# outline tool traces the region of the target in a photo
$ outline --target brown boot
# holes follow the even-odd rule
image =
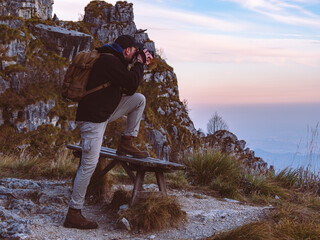
[[[89,229],[94,229],[98,227],[98,225],[97,223],[92,221],[88,221],[81,213],[81,209],[74,209],[69,207],[67,215],[64,223],[63,226],[67,228]]]
[[[117,152],[118,155],[124,155],[128,154],[134,156],[132,157],[140,158],[144,158],[149,157],[149,153],[145,151],[141,151],[134,146],[133,145],[133,137],[131,136],[122,136],[120,142]]]

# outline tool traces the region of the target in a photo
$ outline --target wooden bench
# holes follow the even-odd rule
[[[158,159],[152,158],[150,157],[141,159],[133,157],[129,155],[125,156],[121,156],[116,154],[116,150],[111,148],[101,147],[100,153],[100,157],[105,158],[109,158],[113,160],[99,173],[99,177],[101,177],[110,171],[114,167],[118,164],[120,164],[128,175],[134,184],[130,205],[134,205],[139,197],[143,197],[147,192],[143,191],[142,185],[144,180],[145,172],[154,172],[156,176],[159,193],[165,195],[167,194],[166,185],[164,174],[166,172],[173,172],[179,170],[185,170],[185,166],[180,164]],[[78,145],[74,145],[68,144],[67,148],[74,150],[75,156],[81,157],[82,147]],[[133,174],[135,170],[136,174]]]

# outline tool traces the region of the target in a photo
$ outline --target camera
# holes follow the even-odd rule
[[[147,48],[141,49],[139,48],[138,48],[135,54],[135,58],[137,58],[138,55],[141,55],[143,59],[144,64],[146,61],[146,56],[143,50]],[[155,54],[154,51],[149,51],[148,48],[147,50],[151,55],[153,59]]]

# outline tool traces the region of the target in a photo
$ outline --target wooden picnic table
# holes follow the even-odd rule
[[[156,176],[159,193],[165,195],[167,194],[166,185],[164,174],[166,172],[173,172],[179,170],[185,170],[185,166],[177,163],[167,161],[149,157],[140,159],[141,158],[136,158],[129,155],[124,156],[115,154],[117,150],[105,147],[101,147],[100,153],[100,157],[105,158],[109,158],[113,160],[100,172],[98,176],[101,177],[107,173],[118,164],[120,164],[129,176],[134,185],[130,205],[134,205],[137,201],[137,199],[142,197],[149,192],[143,191],[142,185],[144,180],[145,172],[154,172]],[[74,145],[70,144],[66,147],[75,151],[75,155],[81,157],[82,147],[79,145]],[[136,174],[133,172],[136,171]]]

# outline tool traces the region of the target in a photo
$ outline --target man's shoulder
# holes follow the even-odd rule
[[[100,61],[107,62],[120,63],[122,62],[120,58],[118,57],[120,56],[117,56],[111,53],[100,53],[100,56],[98,60]]]
[[[103,59],[107,59],[114,58],[118,59],[118,57],[111,53],[100,53],[100,58]]]

